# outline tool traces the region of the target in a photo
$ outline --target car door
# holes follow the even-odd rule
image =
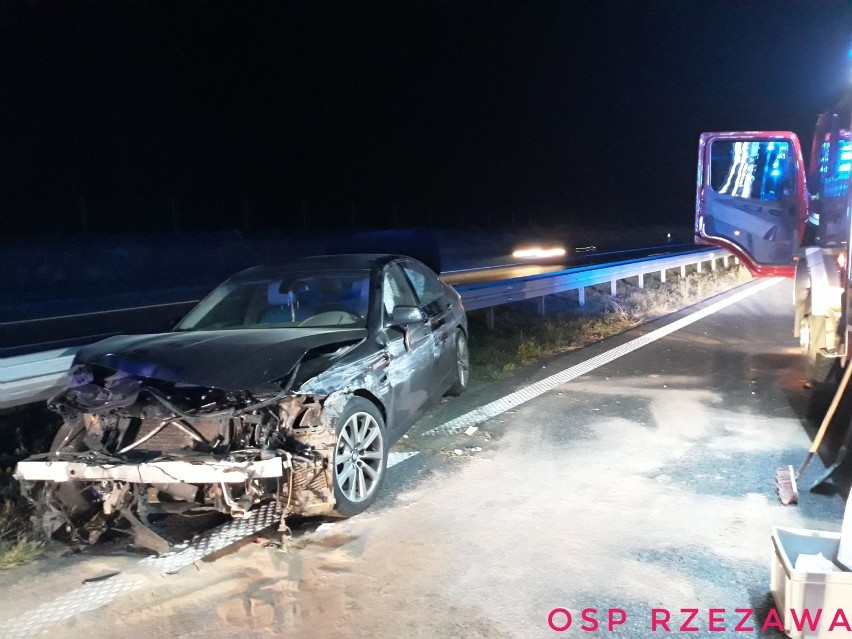
[[[392,428],[399,433],[405,431],[421,414],[435,390],[433,366],[433,333],[427,319],[402,327],[394,325],[392,319],[393,309],[397,307],[419,307],[418,301],[399,265],[394,261],[384,267],[382,278],[382,324],[386,339],[388,358],[388,375],[393,395]]]
[[[448,377],[456,373],[455,342],[455,328],[452,301],[447,298],[442,284],[434,273],[421,264],[413,260],[403,260],[400,265],[415,293],[421,308],[425,313],[434,338],[434,352],[435,388],[441,387]]]
[[[807,199],[803,163],[799,140],[793,132],[740,132],[704,133],[700,136],[695,235],[698,240],[726,248],[740,258],[754,275],[792,276],[794,272],[793,256],[800,244],[800,235],[807,217]]]

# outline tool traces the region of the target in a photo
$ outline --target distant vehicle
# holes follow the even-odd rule
[[[170,333],[113,337],[80,350],[70,374],[69,388],[49,405],[65,419],[49,453],[19,462],[16,473],[34,498],[49,531],[68,530],[77,541],[92,543],[119,520],[128,521],[140,545],[163,551],[168,544],[151,529],[149,516],[215,510],[241,518],[262,500],[279,499],[285,514],[350,516],[364,511],[374,500],[384,480],[389,447],[443,394],[460,395],[468,386],[469,372],[466,318],[459,295],[423,264],[411,258],[391,255],[335,255],[304,259],[288,265],[256,267],[237,274],[212,291]]]
[[[839,364],[848,362],[850,338],[849,252],[850,244],[850,175],[852,171],[852,145],[849,138],[852,125],[852,97],[851,93],[843,96],[817,120],[807,172],[798,138],[793,132],[777,131],[703,133],[700,137],[695,232],[696,240],[721,246],[738,256],[754,275],[794,277],[795,316],[793,329],[808,357],[808,376],[815,384],[834,381]]]
[[[567,254],[566,249],[560,245],[546,245],[533,244],[520,246],[514,249],[512,253],[512,258],[529,261],[563,260]]]

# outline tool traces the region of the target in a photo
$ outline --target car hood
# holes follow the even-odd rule
[[[310,350],[320,348],[326,351],[336,345],[341,347],[353,345],[364,339],[367,333],[366,329],[338,329],[273,328],[209,331],[197,331],[112,337],[81,349],[75,358],[74,365],[95,365],[140,377],[228,390],[249,390],[283,379]]]

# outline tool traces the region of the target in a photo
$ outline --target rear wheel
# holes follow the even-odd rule
[[[468,388],[470,367],[469,360],[469,350],[467,340],[463,332],[459,330],[456,335],[455,354],[456,358],[455,369],[455,380],[453,384],[447,391],[446,395],[459,396]]]
[[[334,494],[336,502],[334,514],[345,517],[356,515],[367,509],[374,501],[384,480],[386,470],[388,447],[385,424],[381,414],[374,404],[362,397],[353,397],[346,406],[338,422],[337,437],[332,468]]]

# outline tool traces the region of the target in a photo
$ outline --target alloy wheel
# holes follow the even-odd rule
[[[369,498],[377,488],[383,471],[384,441],[380,426],[372,416],[365,412],[356,412],[348,418],[340,430],[335,451],[335,479],[340,490],[347,499],[356,503],[361,502]]]

